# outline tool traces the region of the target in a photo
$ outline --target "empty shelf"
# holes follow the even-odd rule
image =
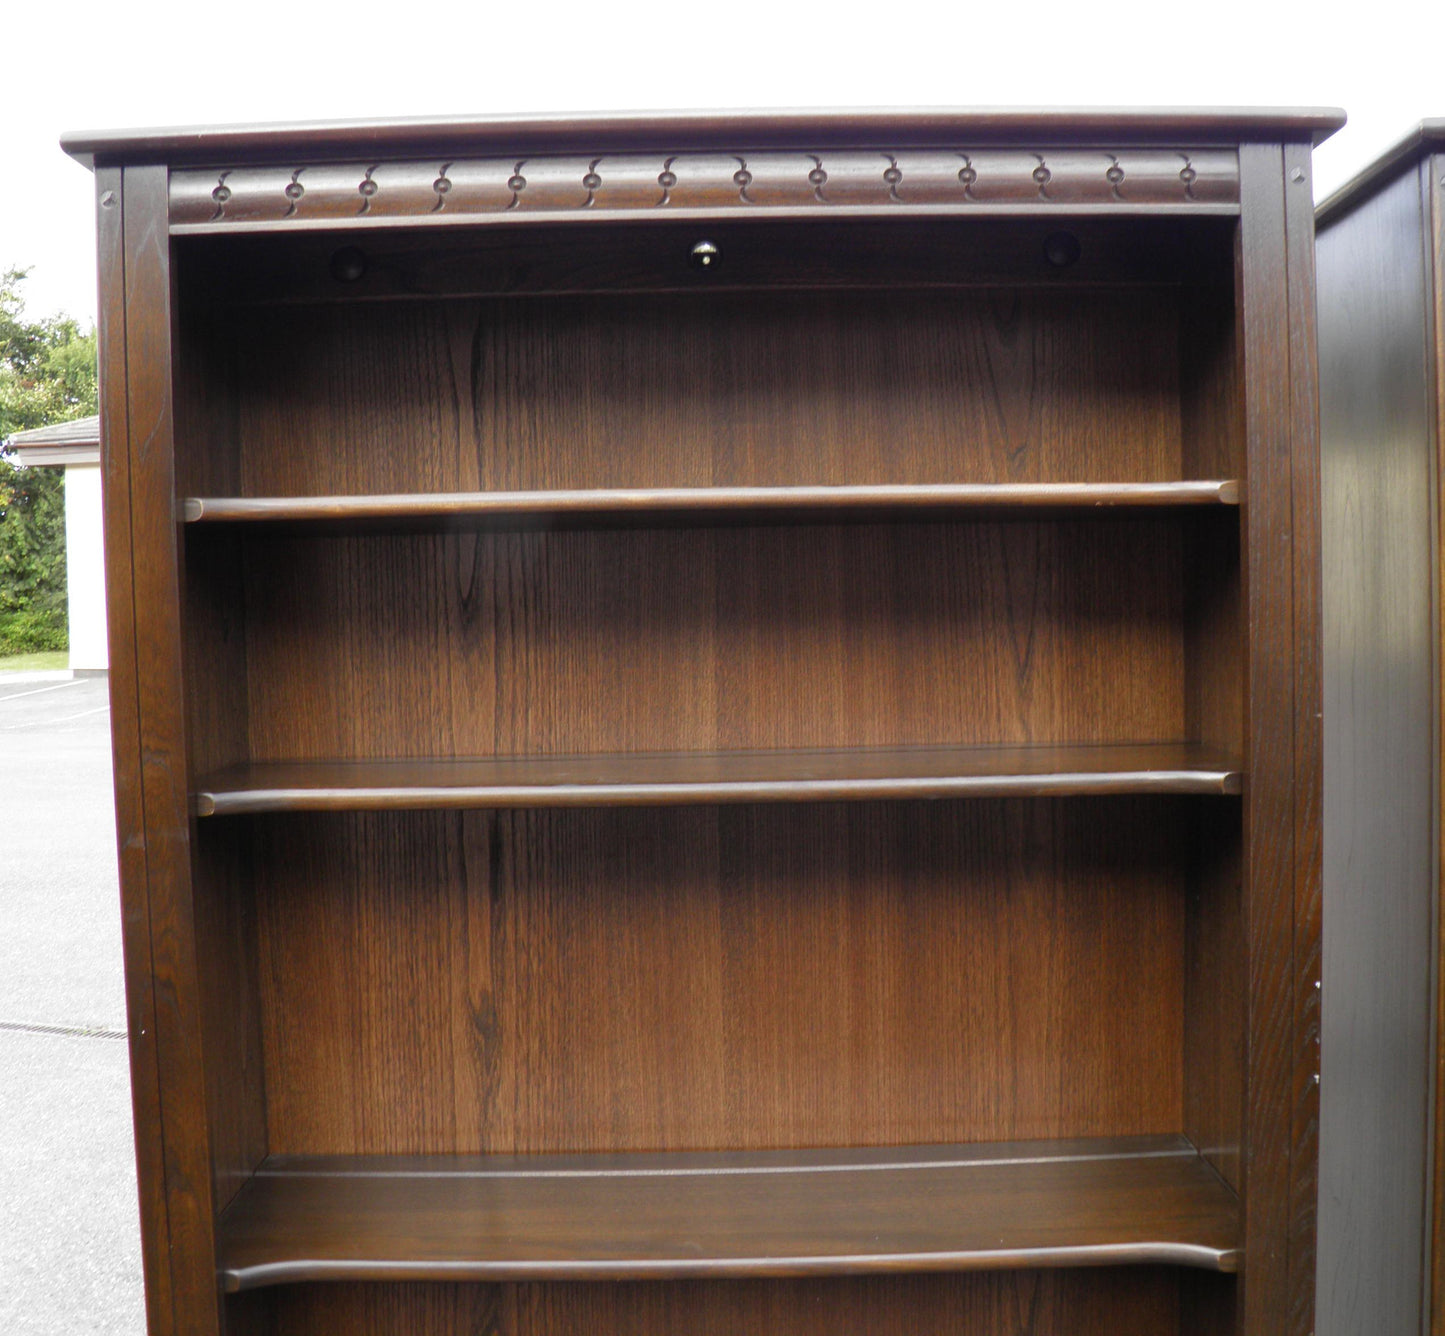
[[[1231,1272],[1239,1265],[1237,1196],[1182,1136],[1160,1136],[865,1150],[509,1157],[272,1157],[245,1186],[220,1220],[220,1273],[227,1290],[315,1280],[538,1280],[821,1275],[1161,1262]]]
[[[535,529],[723,524],[833,523],[885,519],[927,520],[969,515],[990,516],[1148,512],[1181,507],[1237,506],[1240,486],[1233,480],[1145,483],[1042,483],[620,489],[251,498],[211,497],[186,499],[183,512],[187,523],[266,523],[311,530]]]
[[[1211,749],[1186,743],[1095,746],[959,747],[648,754],[342,762],[331,761],[264,763],[239,766],[206,778],[198,788],[194,805],[199,816],[278,811],[622,806],[1141,793],[1238,794],[1243,777],[1235,764]]]

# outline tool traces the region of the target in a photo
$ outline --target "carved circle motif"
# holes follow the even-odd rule
[[[830,150],[831,170],[816,152],[770,163],[768,180],[781,181],[780,169],[821,207],[876,201],[877,184],[883,184],[893,203],[988,203],[1027,183],[1048,205],[1097,203],[1100,176],[1112,191],[1112,201],[1146,208],[1175,203],[1225,204],[1238,200],[1237,156],[1220,151],[1137,150],[1127,172],[1114,152],[1060,148],[1029,153],[1032,159],[985,154],[981,164],[961,150],[949,153],[952,191],[933,179],[934,166],[922,167],[916,199],[904,200],[899,187],[914,172],[892,153]],[[307,198],[307,219],[365,215],[381,188],[373,178],[377,163],[350,163],[345,176],[299,180],[307,167],[269,169],[229,182],[229,171],[183,170],[172,173],[172,222],[186,226],[268,225],[300,216],[299,200]],[[548,159],[554,168],[541,182],[532,182],[533,208],[636,208],[626,191],[600,200],[602,156],[594,155]],[[519,194],[529,186],[522,159],[512,159],[510,176],[503,176],[507,163],[485,160],[512,192],[511,202],[451,201],[457,183],[449,176],[451,162],[430,163],[432,199],[412,204],[399,192],[390,212],[483,212],[520,206]],[[743,154],[735,154],[725,168],[675,155],[651,159],[665,206],[683,174],[704,184],[710,171],[714,186],[730,181],[742,206],[758,203],[749,196],[758,179]],[[562,193],[567,179],[584,187],[586,199]],[[647,161],[641,156],[625,159],[630,172]],[[785,193],[763,203],[797,202]],[[1056,184],[1052,157],[1066,173]],[[1120,192],[1126,179],[1134,183],[1127,200]],[[988,199],[976,198],[985,183],[990,187]],[[687,161],[687,172],[677,173],[674,162]],[[354,203],[348,212],[341,203],[349,195]],[[683,208],[700,207],[697,200],[688,200]],[[426,170],[418,161],[410,168]]]

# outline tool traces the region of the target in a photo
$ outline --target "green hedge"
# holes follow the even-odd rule
[[[53,467],[22,468],[0,451],[0,655],[67,649],[64,487],[63,470]],[[96,398],[95,336],[64,315],[34,320],[26,318],[21,290],[26,271],[11,267],[0,273],[0,442],[15,432],[95,413]]]
[[[68,649],[68,640],[65,610],[52,609],[33,609],[9,613],[0,613],[0,657],[31,652]]]

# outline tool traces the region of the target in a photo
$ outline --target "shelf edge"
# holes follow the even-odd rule
[[[193,805],[198,818],[283,811],[354,811],[534,808],[637,807],[779,802],[811,802],[1006,797],[1091,796],[1146,794],[1233,796],[1242,793],[1243,772],[1182,770],[976,777],[671,783],[468,786],[199,790]]]
[[[1160,1264],[1232,1273],[1239,1269],[1239,1248],[1218,1249],[1196,1244],[1168,1242],[1068,1246],[1047,1248],[819,1257],[723,1258],[700,1260],[496,1261],[476,1260],[428,1263],[356,1260],[293,1260],[242,1267],[221,1267],[220,1275],[225,1291],[232,1293],[279,1284],[315,1281],[476,1281],[507,1282],[584,1280],[607,1281],[829,1276]]]
[[[1109,513],[1240,504],[1238,479],[1154,483],[950,484],[621,489],[352,495],[301,497],[185,497],[180,508],[184,524],[211,523],[341,524],[364,521],[544,524],[564,518],[629,521],[675,516],[683,519],[725,515],[743,521],[795,514],[845,521],[859,513],[925,517],[973,511]]]

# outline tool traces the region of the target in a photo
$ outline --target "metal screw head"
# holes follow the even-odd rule
[[[116,198],[113,191],[107,190],[100,196],[100,203],[103,208],[113,208],[116,202]]]
[[[708,240],[700,240],[691,247],[689,255],[690,262],[694,268],[706,271],[717,267],[721,259],[721,253],[716,244]]]
[[[1305,171],[1301,168],[1297,167],[1291,171],[1290,176],[1291,181],[1297,184],[1305,182],[1306,176]]]

